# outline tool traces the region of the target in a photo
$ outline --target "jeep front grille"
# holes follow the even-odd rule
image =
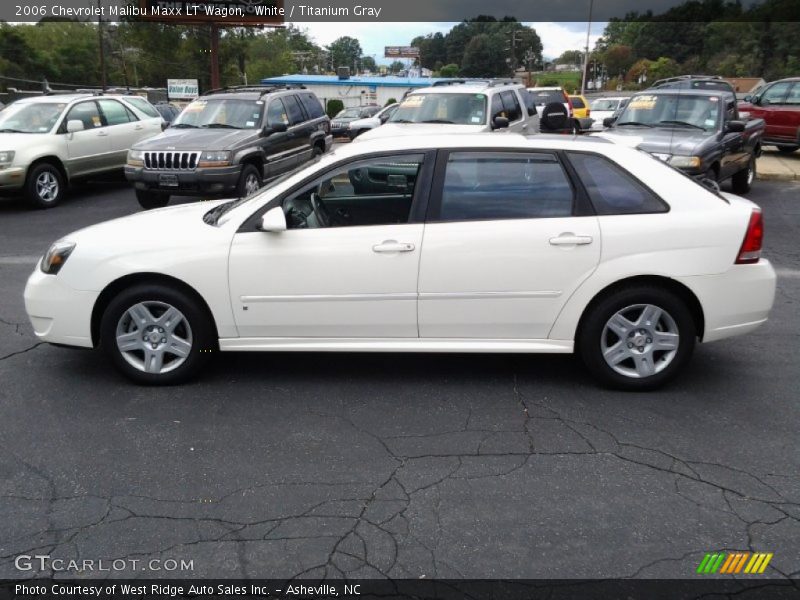
[[[194,170],[197,166],[201,152],[198,151],[190,152],[150,151],[144,152],[144,164],[146,169],[159,170]]]

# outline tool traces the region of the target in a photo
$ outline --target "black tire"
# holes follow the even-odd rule
[[[666,288],[647,286],[631,286],[618,289],[602,297],[588,308],[581,322],[576,349],[587,368],[599,381],[612,388],[633,391],[642,391],[658,388],[674,377],[691,357],[696,341],[696,327],[691,312],[682,298]],[[637,328],[634,319],[642,304],[660,308],[663,315],[653,324],[642,323],[642,328]],[[626,342],[606,326],[610,319],[622,311],[635,327],[627,329]],[[671,341],[670,329],[675,329],[678,336],[677,348],[670,354],[670,350],[653,350],[662,340]],[[619,361],[614,369],[604,357],[604,347],[612,351],[616,346],[618,356],[630,357]],[[650,365],[651,374],[644,375],[632,373],[639,370],[639,364]],[[660,339],[654,336],[664,333]],[[621,374],[617,369],[627,372]]]
[[[28,202],[36,208],[45,209],[54,207],[60,203],[64,196],[66,189],[65,179],[58,167],[51,163],[43,162],[34,166],[28,173],[25,185],[25,196]]]
[[[262,176],[258,169],[252,164],[245,164],[242,169],[237,186],[237,194],[240,198],[248,196],[254,193],[263,185]]]
[[[748,160],[748,167],[732,176],[732,189],[735,194],[744,194],[750,191],[756,176],[756,160],[755,155],[751,154]]]
[[[320,156],[325,153],[324,152],[324,146],[323,146],[319,144],[315,144],[313,147],[312,152],[312,158],[315,158]]]
[[[794,146],[795,147],[785,146],[778,146],[777,149],[780,153],[785,154],[789,154],[793,153],[799,149],[800,147]]]
[[[138,202],[143,209],[148,210],[159,208],[167,206],[170,200],[170,195],[162,193],[145,190],[140,190],[135,190],[137,199]]]
[[[122,374],[136,383],[146,385],[172,385],[187,381],[199,373],[217,347],[212,319],[205,308],[199,305],[197,301],[181,291],[163,284],[139,284],[123,291],[110,302],[102,317],[100,329],[100,348]],[[167,333],[156,333],[157,329],[150,332],[149,328],[160,326],[154,321],[148,320],[144,326],[133,321],[127,311],[136,305],[144,303],[148,310],[148,314],[154,317],[164,316],[163,310],[168,306],[178,310],[183,317],[172,334],[169,333],[169,321],[163,321],[160,325],[167,325]],[[145,372],[145,361],[151,349],[150,342],[145,343],[144,333],[168,336],[154,341],[162,356],[163,372]],[[117,343],[117,336],[122,332],[132,337],[131,343],[140,345],[126,353],[130,360],[142,362],[138,367],[127,360]],[[176,364],[179,357],[170,353],[169,347],[186,348],[186,344],[179,342],[189,339],[190,349],[182,361]],[[141,333],[143,341],[138,341]]]

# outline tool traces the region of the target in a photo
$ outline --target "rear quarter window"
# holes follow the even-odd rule
[[[665,203],[623,168],[602,156],[585,153],[568,152],[568,157],[579,177],[598,215],[643,214],[667,212],[669,208]]]
[[[128,103],[136,108],[149,117],[160,117],[160,114],[152,104],[143,98],[137,97],[128,97],[124,99],[128,102]]]
[[[298,96],[310,119],[315,119],[323,116],[324,112],[321,103],[315,95],[311,93],[306,93]]]

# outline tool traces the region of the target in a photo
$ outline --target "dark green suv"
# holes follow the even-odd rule
[[[166,206],[171,195],[212,197],[230,195],[242,197],[255,193],[263,183],[303,164],[331,147],[330,121],[316,96],[304,87],[234,87],[209,92],[190,103],[163,133],[133,146],[129,152],[125,172],[127,179],[135,185],[137,198],[144,209]]]

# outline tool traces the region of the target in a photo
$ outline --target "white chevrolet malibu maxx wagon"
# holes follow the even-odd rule
[[[140,383],[177,383],[197,374],[215,351],[294,351],[578,353],[589,370],[607,385],[630,389],[654,388],[671,378],[688,360],[695,344],[747,333],[766,321],[774,297],[776,276],[769,262],[760,257],[764,225],[759,207],[741,197],[713,192],[644,152],[603,141],[541,136],[469,134],[386,138],[345,146],[241,200],[207,202],[144,212],[80,230],[54,243],[30,277],[25,293],[26,308],[38,337],[54,344],[101,348],[124,374]]]

